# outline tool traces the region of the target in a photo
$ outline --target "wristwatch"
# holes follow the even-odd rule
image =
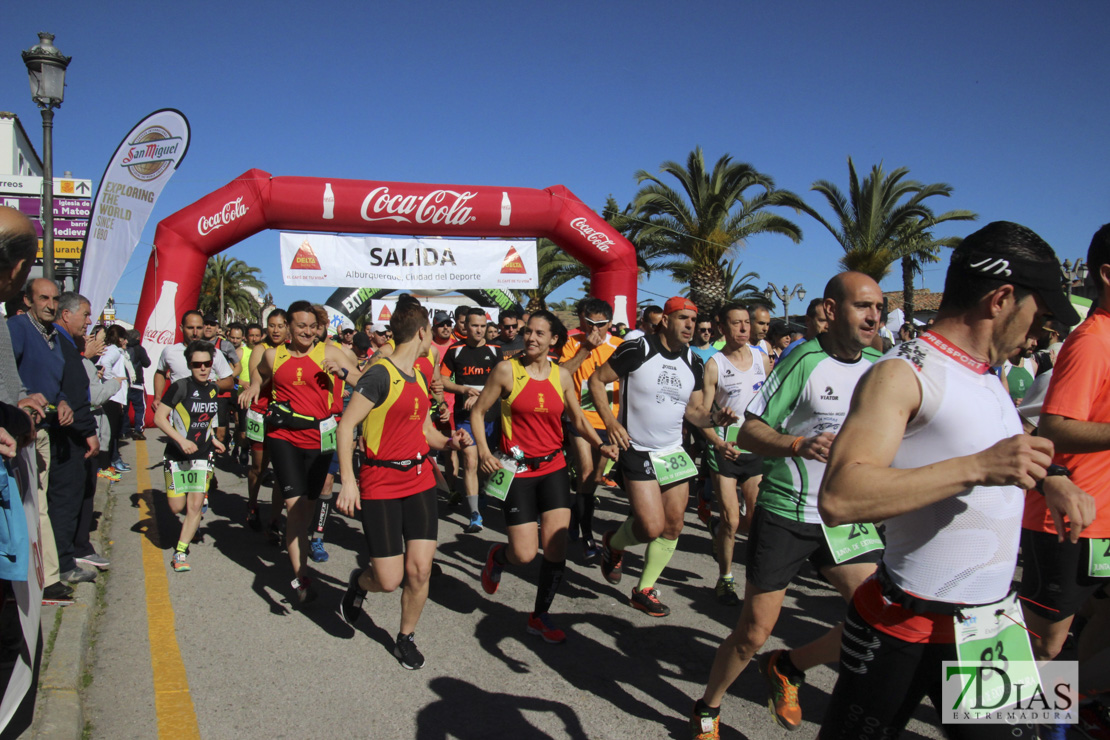
[[[1055,464],[1051,464],[1046,470],[1045,477],[1058,476],[1071,477],[1071,472],[1066,466]],[[1037,491],[1043,494],[1043,486],[1044,480],[1037,482],[1036,489]]]

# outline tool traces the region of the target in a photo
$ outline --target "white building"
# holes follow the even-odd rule
[[[41,177],[43,173],[43,166],[40,158],[16,114],[0,111],[0,175],[35,176]]]

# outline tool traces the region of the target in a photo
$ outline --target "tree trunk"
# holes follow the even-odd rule
[[[915,308],[914,303],[913,268],[912,260],[908,257],[902,257],[902,263],[903,285],[903,311],[905,315],[905,322],[913,325],[913,317]],[[893,331],[897,332],[899,327],[895,327]]]

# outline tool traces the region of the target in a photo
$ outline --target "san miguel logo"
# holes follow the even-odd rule
[[[463,192],[441,189],[434,190],[424,195],[412,194],[404,195],[391,193],[387,186],[380,186],[371,191],[362,202],[360,213],[362,219],[369,222],[388,220],[400,223],[463,225],[476,220],[472,213],[472,209],[468,204],[478,193],[469,191]]]
[[[526,274],[526,269],[524,264],[515,247],[510,247],[503,260],[501,270],[501,274]]]
[[[128,143],[128,151],[120,163],[135,178],[142,181],[149,181],[157,178],[173,163],[179,152],[183,141],[180,137],[175,137],[166,129],[160,126],[151,126],[138,134],[134,141]]]
[[[292,261],[291,269],[306,270],[321,270],[318,260],[308,240],[306,238],[300,246]]]

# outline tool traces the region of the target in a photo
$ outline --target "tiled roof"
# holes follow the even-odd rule
[[[943,296],[943,292],[934,293],[928,289],[916,289],[914,292],[914,307],[915,311],[938,311]],[[903,309],[903,291],[896,291],[884,293],[884,297],[888,298],[888,310]]]

